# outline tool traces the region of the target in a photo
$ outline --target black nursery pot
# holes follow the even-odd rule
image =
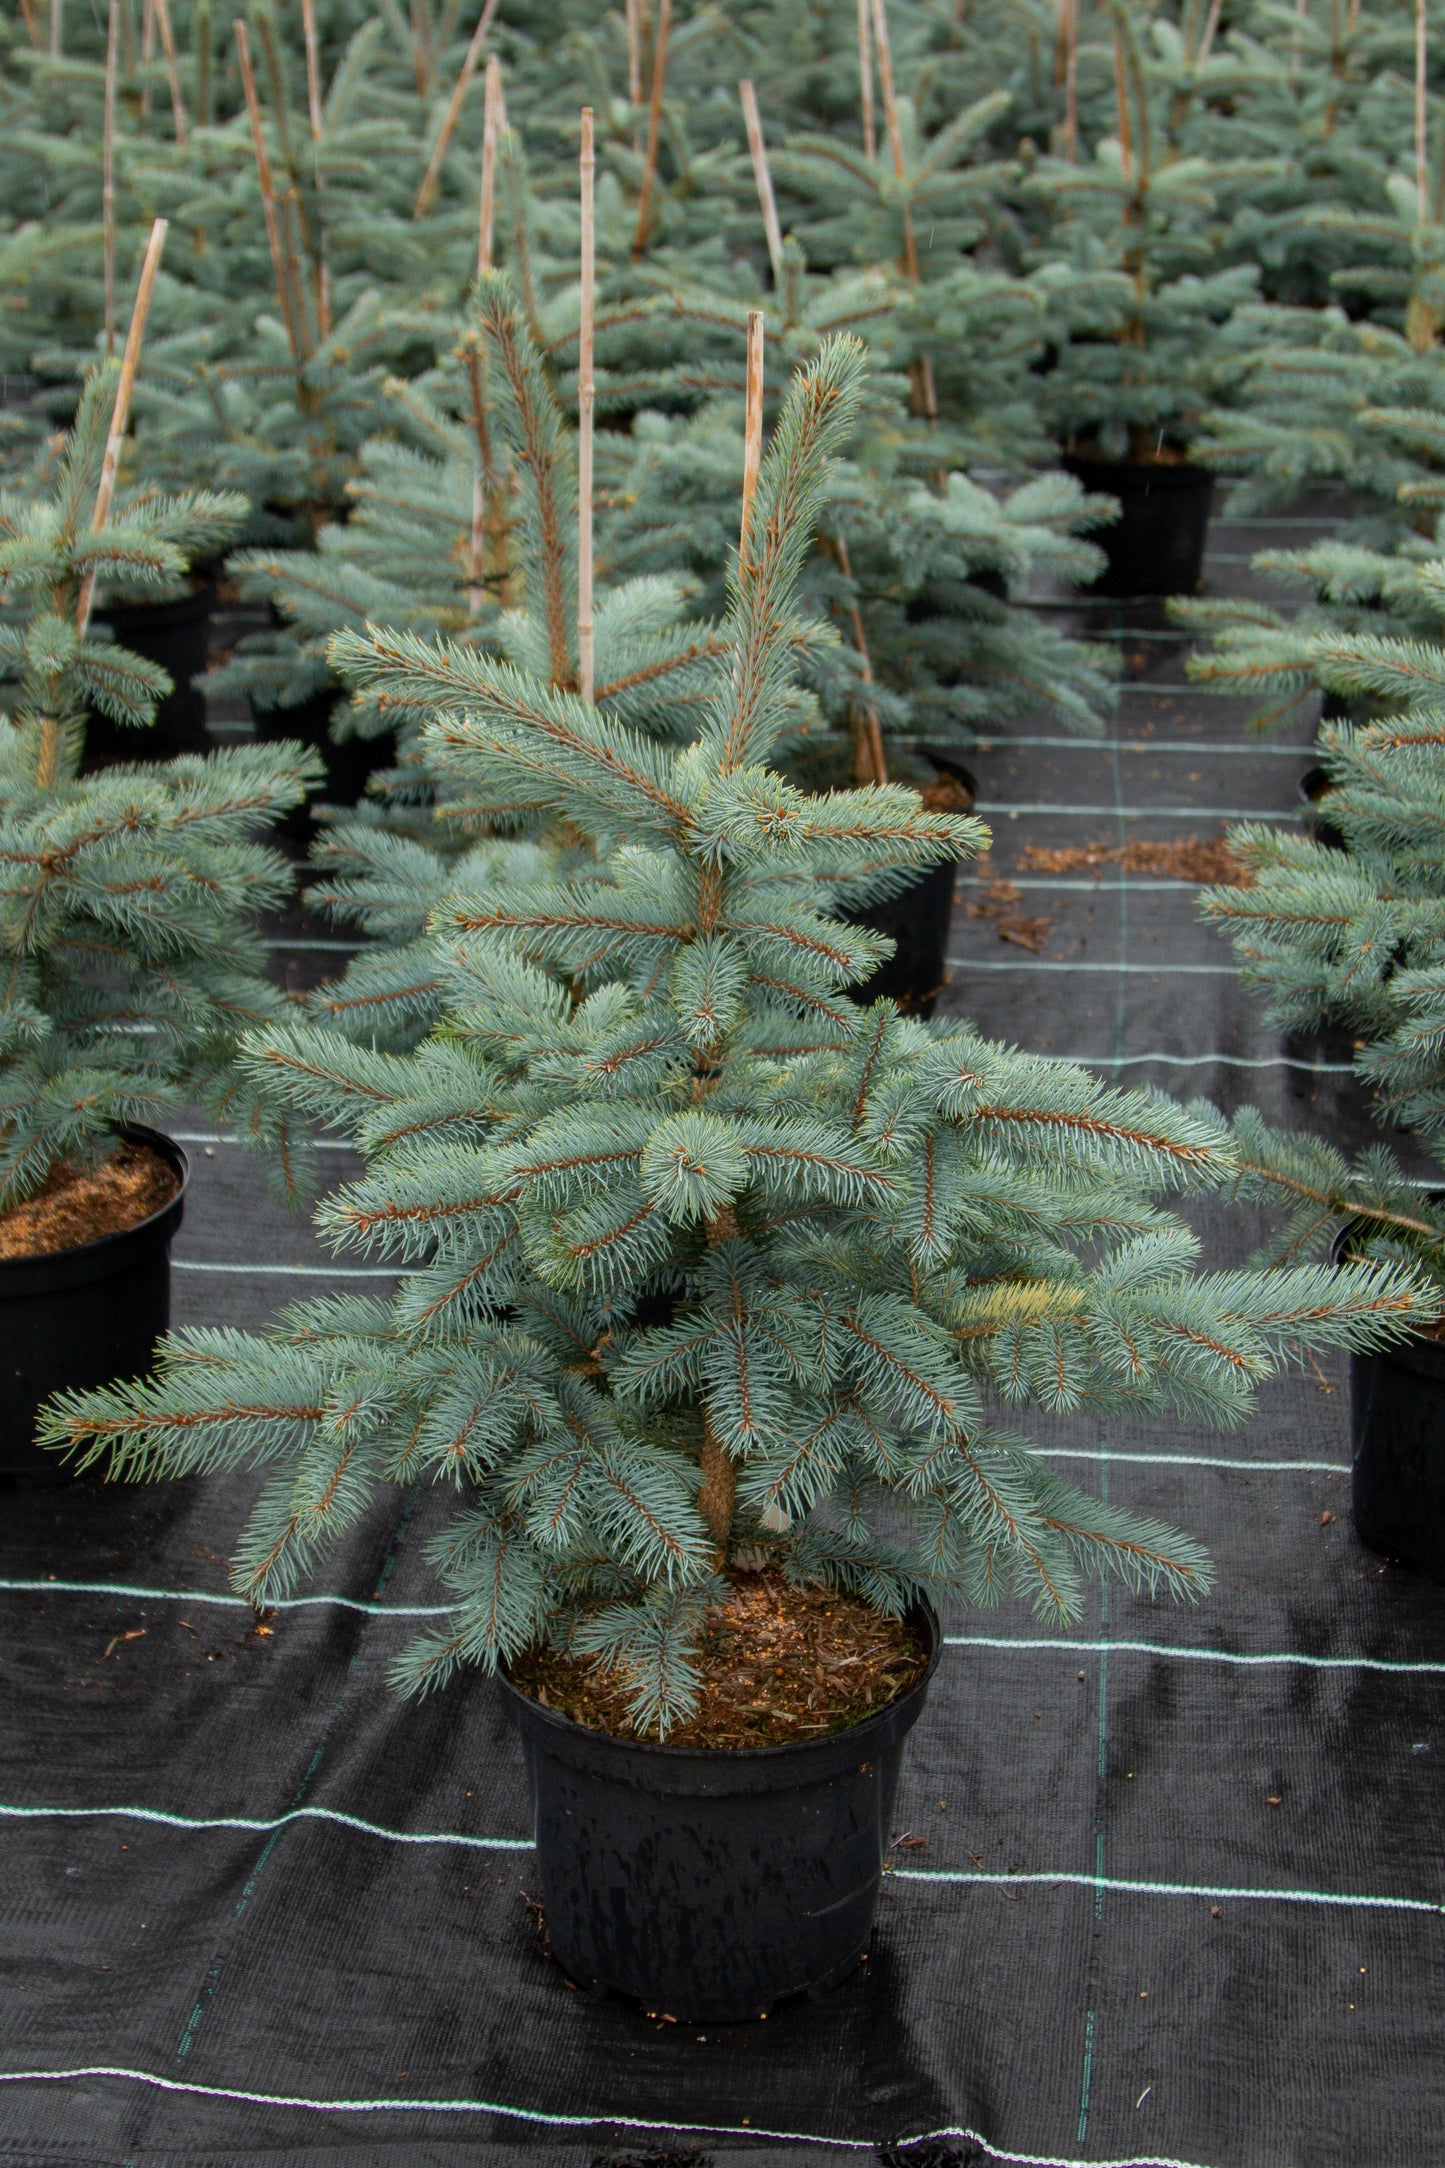
[[[871,977],[850,990],[850,997],[864,1006],[884,997],[895,1000],[905,1012],[926,1019],[932,1015],[947,974],[947,952],[958,865],[952,861],[922,869],[899,893],[879,903],[846,909],[841,915],[851,924],[872,929],[891,938],[896,944],[893,956]],[[971,772],[950,757],[922,749],[940,772],[954,777],[966,787],[971,807],[976,797],[976,782]]]
[[[929,1648],[928,1669],[912,1691],[845,1732],[797,1745],[713,1751],[670,1747],[591,1731],[501,1682],[505,1705],[522,1738],[533,1793],[540,1891],[551,1952],[572,1981],[595,1992],[614,1991],[683,2022],[731,2023],[759,2017],[784,1998],[837,1984],[862,1956],[873,1923],[904,1741],[923,1708],[942,1643],[937,1616],[922,1606],[908,1620]]]
[[[124,1125],[118,1136],[150,1147],[167,1160],[179,1178],[180,1188],[159,1210],[129,1228],[61,1252],[0,1260],[0,1474],[66,1480],[66,1464],[33,1442],[37,1410],[54,1392],[95,1387],[145,1374],[170,1317],[170,1243],[182,1220],[189,1165],[186,1153],[172,1139],[144,1125]]]
[[[364,739],[353,737],[337,744],[330,735],[331,715],[342,694],[333,688],[292,706],[253,711],[258,742],[297,740],[321,753],[326,778],[312,802],[341,807],[354,806],[364,795],[373,766],[389,764],[390,739]],[[300,843],[309,842],[316,828],[309,805],[296,808],[278,823],[282,832]]]
[[[1306,770],[1299,780],[1298,793],[1304,809],[1303,826],[1315,842],[1330,850],[1343,851],[1348,847],[1343,832],[1317,810],[1320,802],[1333,787],[1333,780],[1326,768],[1316,763]]]
[[[1121,500],[1120,520],[1094,531],[1090,537],[1106,554],[1105,570],[1089,586],[1089,593],[1114,597],[1163,596],[1195,593],[1200,586],[1215,477],[1207,470],[1186,462],[1115,462],[1063,453],[1059,463],[1091,493],[1108,494]]]
[[[208,669],[211,624],[218,592],[216,580],[200,580],[190,593],[173,601],[141,605],[108,605],[98,613],[120,645],[165,669],[173,681],[173,691],[160,702],[151,728],[132,729],[93,712],[86,727],[85,773],[120,762],[161,759],[208,752],[213,744],[206,729],[206,698],[192,683]]]
[[[1445,1342],[1418,1337],[1382,1352],[1351,1354],[1352,1515],[1360,1539],[1375,1552],[1415,1567],[1437,1582],[1445,1583]],[[1335,1239],[1331,1256],[1336,1263],[1348,1258],[1352,1230],[1346,1226]]]

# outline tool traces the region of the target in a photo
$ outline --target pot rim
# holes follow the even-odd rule
[[[112,1126],[118,1140],[140,1142],[159,1154],[178,1176],[178,1185],[171,1197],[139,1221],[62,1249],[0,1259],[0,1298],[46,1292],[47,1285],[78,1284],[103,1275],[111,1262],[102,1255],[108,1249],[160,1230],[157,1224],[173,1213],[172,1225],[165,1230],[168,1239],[180,1224],[192,1169],[189,1156],[176,1140],[146,1124],[123,1122]],[[84,1268],[93,1262],[99,1267],[94,1273]]]
[[[619,1751],[641,1766],[645,1760],[668,1762],[671,1766],[739,1770],[752,1766],[776,1768],[791,1758],[875,1736],[909,1706],[920,1702],[929,1688],[945,1645],[941,1622],[933,1603],[924,1595],[908,1608],[903,1620],[922,1633],[930,1645],[925,1669],[907,1692],[871,1712],[854,1725],[813,1738],[756,1747],[684,1747],[600,1730],[580,1723],[561,1712],[544,1706],[514,1684],[505,1668],[494,1674],[505,1695],[527,1712],[527,1722],[552,1732],[559,1741],[566,1739]]]

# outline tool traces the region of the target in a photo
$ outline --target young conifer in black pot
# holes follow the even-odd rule
[[[251,838],[303,795],[309,771],[298,748],[253,748],[81,776],[88,714],[99,710],[143,752],[157,702],[171,687],[165,672],[91,629],[90,598],[98,580],[161,587],[184,574],[189,549],[225,530],[245,508],[239,498],[201,494],[113,499],[116,369],[89,378],[71,435],[26,490],[0,493],[0,960],[0,1473],[56,1478],[58,1464],[33,1443],[35,1409],[52,1391],[143,1373],[169,1318],[169,1241],[180,1221],[187,1166],[181,1147],[138,1121],[158,1106],[197,1096],[236,1115],[243,1100],[232,1062],[240,1034],[281,1012],[281,996],[266,983],[255,916],[290,893],[286,862]]]
[[[1300,1336],[1371,1345],[1416,1311],[1412,1276],[1396,1267],[1195,1275],[1193,1239],[1157,1196],[1226,1179],[1233,1161],[1220,1119],[983,1041],[959,1019],[927,1024],[843,993],[882,958],[880,938],[828,915],[824,897],[873,893],[975,847],[984,831],[895,784],[809,797],[766,765],[788,718],[795,589],[832,452],[846,439],[861,373],[854,343],[832,340],[793,385],[744,525],[713,696],[694,744],[667,747],[518,666],[406,634],[340,635],[337,662],[389,697],[461,696],[428,726],[433,753],[477,806],[542,809],[597,838],[596,862],[576,876],[446,897],[432,923],[449,1013],[413,1054],[387,1054],[304,1024],[259,1035],[253,1062],[295,1101],[357,1137],[370,1166],[321,1210],[332,1238],[410,1268],[394,1300],[331,1297],[290,1310],[266,1335],[185,1332],[168,1341],[159,1379],[54,1405],[46,1435],[131,1477],[263,1465],[270,1473],[235,1557],[235,1585],[259,1603],[275,1601],[384,1483],[455,1483],[467,1496],[434,1554],[457,1608],[399,1661],[399,1684],[439,1688],[467,1661],[499,1672],[535,1785],[539,1884],[552,1950],[574,1980],[685,2019],[740,2020],[845,1972],[869,1936],[901,1752],[940,1650],[936,1603],[1023,1595],[1054,1621],[1074,1616],[1091,1572],[1186,1596],[1208,1586],[1208,1564],[1191,1541],[1076,1492],[987,1411],[991,1402],[1242,1419],[1258,1380]]]

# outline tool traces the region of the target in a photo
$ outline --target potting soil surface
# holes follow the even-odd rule
[[[523,1762],[489,1683],[475,1675],[418,1704],[388,1690],[388,1666],[440,1599],[424,1555],[449,1500],[420,1487],[367,1515],[305,1593],[259,1623],[227,1590],[224,1562],[256,1485],[251,1478],[0,1494],[4,2017],[0,2073],[0,2159],[100,2168],[426,2168],[426,2164],[801,2168],[852,2158],[942,2168],[1081,2162],[1234,2168],[1422,2168],[1445,2161],[1444,1984],[1445,1592],[1365,1551],[1350,1525],[1345,1366],[1325,1360],[1267,1388],[1252,1427],[1225,1438],[1180,1422],[1035,1421],[1038,1445],[1060,1469],[1207,1540],[1219,1568],[1215,1595],[1189,1610],[1098,1594],[1076,1631],[1048,1632],[1021,1608],[960,1615],[904,1769],[877,1928],[866,1960],[843,1987],[745,2028],[682,2027],[572,1990],[538,1939]],[[1294,816],[1312,717],[1286,743],[1248,738],[1243,707],[1186,688],[1183,644],[1143,610],[1114,604],[1083,613],[1123,639],[1129,673],[1108,739],[1079,745],[1040,728],[981,749],[973,762],[1012,909],[968,916],[987,878],[961,879],[947,1005],[1026,1048],[1083,1059],[1111,1079],[1245,1103],[1352,1144],[1372,1134],[1362,1098],[1342,1068],[1291,1069],[1188,885],[1114,857],[1081,871],[1037,871],[1050,852],[1215,838],[1233,815]],[[258,1326],[286,1299],[386,1276],[332,1262],[234,1144],[193,1122],[181,1128],[197,1170],[176,1257],[176,1321]],[[1215,522],[1210,587],[1239,591],[1248,554],[1297,530]],[[279,928],[276,967],[294,985],[337,965],[329,928]],[[1201,1222],[1215,1255],[1241,1256],[1253,1233],[1219,1211]]]

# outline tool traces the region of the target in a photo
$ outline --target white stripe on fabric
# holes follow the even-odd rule
[[[945,1645],[1010,1651],[1035,1650],[1092,1653],[1140,1653],[1169,1659],[1250,1667],[1296,1666],[1320,1669],[1428,1675],[1445,1675],[1445,1661],[1411,1661],[1348,1656],[1330,1657],[1291,1652],[1245,1653],[1196,1646],[1161,1644],[1140,1640],[1118,1639],[1073,1640],[1066,1638],[985,1636],[946,1634]]]
[[[278,937],[266,938],[263,945],[267,950],[310,950],[351,954],[368,945],[362,935],[352,940],[299,937]]]
[[[227,1592],[160,1588],[104,1581],[72,1581],[53,1578],[40,1579],[0,1579],[0,1593],[42,1592],[111,1595],[156,1601],[171,1601],[242,1609],[254,1613],[256,1608],[250,1601]],[[368,1601],[328,1592],[276,1599],[264,1609],[281,1611],[331,1605],[371,1616],[414,1618],[449,1616],[454,1605],[409,1605]]]
[[[1178,807],[1146,805],[1126,807],[1107,805],[1071,805],[1048,802],[980,801],[972,808],[980,817],[1003,816],[1025,816],[1107,817],[1118,819],[1158,819],[1247,821],[1260,819],[1282,821],[1299,818],[1305,808],[1254,808]]]
[[[184,1144],[243,1146],[243,1141],[236,1132],[206,1131],[190,1131],[175,1129],[168,1132],[174,1141]],[[352,1151],[356,1148],[343,1140],[325,1139],[312,1139],[313,1148],[322,1151]]]
[[[1129,1894],[1206,1898],[1217,1900],[1298,1903],[1315,1906],[1393,1910],[1445,1915],[1445,1903],[1416,1898],[1286,1889],[1259,1889],[1233,1886],[1197,1885],[1077,1873],[1032,1872],[1013,1874],[973,1870],[886,1868],[887,1879],[954,1884],[976,1883],[993,1886],[1045,1885],[1051,1887],[1067,1886]]]
[[[196,1831],[229,1830],[272,1834],[300,1821],[331,1822],[399,1844],[460,1846],[474,1849],[530,1852],[535,1848],[531,1838],[488,1837],[457,1832],[409,1832],[390,1828],[344,1812],[320,1807],[300,1807],[269,1818],[235,1816],[197,1817],[133,1805],[81,1806],[32,1806],[0,1803],[0,1819],[25,1820],[129,1819]]]
[[[409,1276],[416,1268],[346,1267],[327,1264],[312,1266],[284,1264],[265,1261],[245,1262],[204,1261],[172,1258],[172,1268],[178,1271],[238,1275],[255,1275],[333,1279],[394,1279]]]
[[[1080,2168],[1076,2157],[1030,2155],[996,2147],[970,2126],[947,2126],[895,2138],[848,2139],[804,2131],[786,2131],[755,2124],[731,2125],[686,2123],[603,2112],[571,2114],[524,2108],[488,2100],[429,2099],[403,2096],[325,2099],[198,2084],[128,2067],[99,2065],[0,2072],[0,2082],[29,2083],[112,2078],[148,2085],[170,2093],[270,2107],[287,2107],[326,2113],[372,2113],[491,2114],[550,2128],[607,2128],[710,2136],[733,2136],[809,2144],[872,2153],[883,2143],[905,2148],[948,2138],[971,2142],[1007,2168]],[[1136,2155],[1091,2161],[1088,2168],[1208,2168],[1206,2164],[1161,2155]]]
[[[888,1880],[955,1885],[1074,1887],[1148,1896],[1191,1897],[1261,1902],[1295,1902],[1333,1908],[1362,1908],[1445,1914],[1445,1903],[1423,1899],[1345,1892],[1191,1884],[1063,1871],[998,1872],[978,1869],[884,1867]],[[197,1832],[230,1828],[255,1833],[274,1832],[303,1819],[323,1820],[404,1845],[531,1852],[532,1839],[481,1837],[458,1832],[402,1832],[337,1811],[316,1808],[292,1810],[275,1818],[216,1817],[195,1819],[159,1810],[127,1806],[62,1808],[0,1805],[0,1819],[134,1819]],[[1128,1644],[1108,1644],[1111,1650]]]
[[[944,959],[950,968],[1011,973],[1016,976],[1023,973],[1070,973],[1104,975],[1200,975],[1237,977],[1238,969],[1235,965],[1181,963],[1162,960],[1156,964],[1062,960],[990,960],[951,954]]]
[[[1247,741],[1165,741],[1097,738],[1089,736],[1010,735],[977,740],[976,750],[980,753],[1005,752],[1015,746],[1051,749],[1118,751],[1143,754],[1196,754],[1235,757],[1240,755],[1299,760],[1315,757],[1313,748],[1306,745],[1252,743]],[[1134,691],[1147,689],[1136,685],[1119,689]]]
[[[1350,1474],[1350,1464],[1289,1459],[1263,1460],[1226,1456],[1131,1452],[1106,1446],[1101,1448],[1031,1447],[1026,1449],[1038,1457],[1080,1459],[1099,1462],[1160,1466],[1202,1467],[1245,1472]]]

